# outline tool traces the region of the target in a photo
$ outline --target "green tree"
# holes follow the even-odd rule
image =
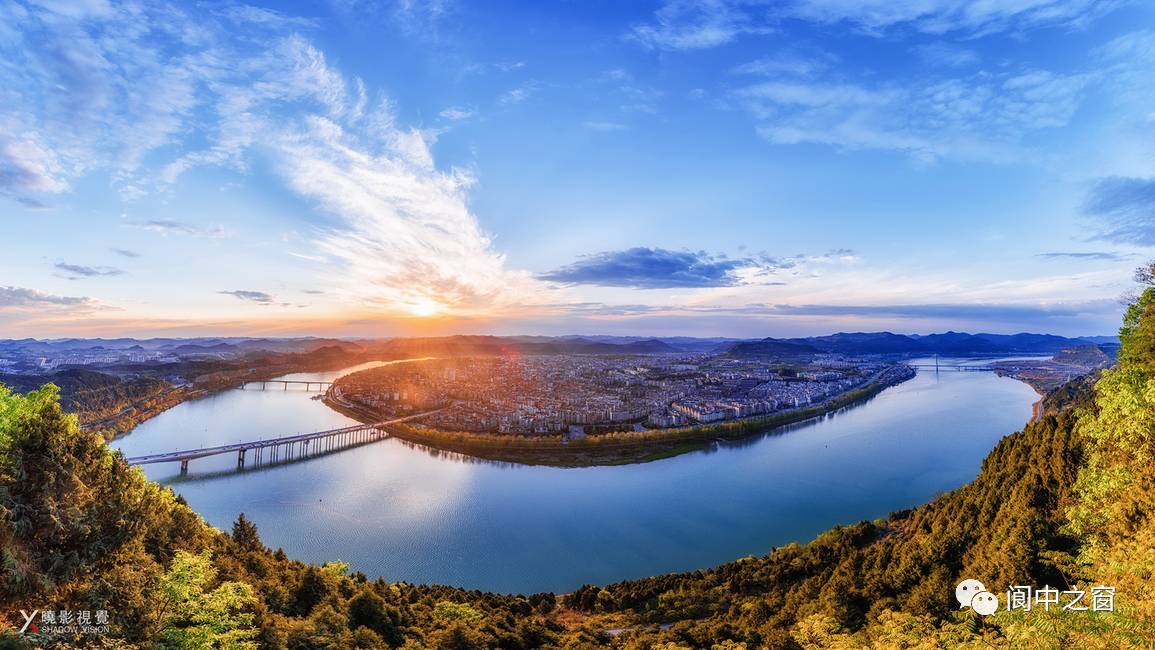
[[[217,573],[208,550],[197,555],[178,550],[169,571],[161,579],[158,618],[161,622],[160,647],[182,649],[256,650],[257,645],[253,640],[258,632],[253,626],[253,614],[248,611],[256,602],[251,586],[237,582],[222,582],[209,592],[208,587],[216,581]]]
[[[244,551],[258,551],[265,549],[261,541],[256,527],[251,521],[247,519],[244,513],[240,513],[232,528],[232,538]]]
[[[379,596],[375,594],[370,590],[365,589],[349,600],[349,626],[355,629],[360,626],[370,629],[390,645],[401,645],[403,639],[398,629],[399,621],[399,615],[396,609],[390,606]]]
[[[448,622],[461,622],[471,625],[475,625],[481,622],[485,618],[483,614],[472,607],[470,605],[448,601],[441,601],[435,605],[433,614],[435,619]]]

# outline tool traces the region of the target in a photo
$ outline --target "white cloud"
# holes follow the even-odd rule
[[[468,119],[475,115],[475,111],[471,109],[462,107],[454,106],[442,110],[439,115],[443,118],[450,120],[457,121]]]
[[[62,296],[47,293],[32,289],[10,286],[0,286],[0,311],[55,311],[64,310],[86,312],[97,309],[101,306],[95,301],[87,297]]]
[[[961,2],[957,0],[794,0],[784,3],[782,13],[791,17],[827,24],[845,22],[869,32],[880,32],[896,26],[907,26],[924,33],[943,34],[952,32],[989,33],[1053,25],[1081,26],[1124,3],[1117,0],[1019,0],[999,2]]]
[[[730,43],[743,34],[772,32],[769,25],[755,17],[754,10],[762,3],[730,0],[668,0],[655,14],[653,22],[634,25],[627,36],[651,49],[674,50],[693,50],[710,48]]]
[[[611,132],[624,130],[628,128],[625,124],[614,122],[592,120],[582,122],[582,126],[595,131]]]
[[[227,291],[218,291],[219,294],[232,296],[240,300],[254,303],[259,305],[266,306],[273,304],[276,300],[273,296],[263,291],[247,290],[229,290]]]
[[[473,180],[462,171],[440,172],[435,168],[426,140],[416,131],[392,131],[385,140],[376,140],[322,117],[314,117],[277,141],[281,170],[293,189],[341,219],[344,226],[324,232],[316,243],[322,252],[341,262],[342,272],[334,278],[345,294],[372,304],[400,307],[419,305],[432,301],[458,312],[483,311],[500,305],[524,283],[524,277],[504,270],[504,257],[493,251],[489,239],[467,207],[466,191]]]
[[[498,105],[507,106],[521,103],[528,99],[533,90],[531,86],[525,85],[508,91],[501,95],[498,100]]]
[[[1018,0],[1003,2],[966,2],[958,0],[782,0],[778,2],[763,0],[666,0],[649,22],[633,25],[626,36],[649,48],[668,50],[696,50],[725,45],[744,35],[772,33],[783,20],[792,19],[827,25],[845,23],[865,33],[880,34],[894,28],[907,28],[930,34],[958,33],[976,35],[1056,25],[1076,27],[1084,25],[1107,13],[1128,0]]]
[[[766,76],[791,76],[808,77],[828,70],[839,58],[833,54],[822,50],[813,49],[805,51],[787,49],[770,56],[760,58],[735,67],[731,70],[732,74]]]
[[[149,219],[137,221],[128,221],[123,224],[127,227],[149,231],[165,236],[173,235],[178,236],[201,237],[217,239],[225,237],[228,233],[222,225],[203,227],[188,223],[169,219]]]
[[[985,73],[913,84],[895,81],[867,84],[822,80],[771,81],[753,84],[737,90],[735,94],[759,122],[758,133],[776,144],[818,143],[853,149],[897,150],[923,162],[932,162],[944,157],[1004,162],[1027,156],[1024,138],[1035,131],[1067,125],[1082,100],[1085,87],[1095,79],[1092,75],[1080,74],[1061,75],[1045,71],[1036,70],[994,75]]]
[[[932,67],[962,67],[977,64],[980,60],[980,56],[976,51],[956,44],[944,41],[936,41],[917,46],[912,50],[926,63]]]
[[[18,139],[7,139],[5,135],[0,135],[0,193],[61,193],[69,188],[61,163],[53,153],[40,142],[38,136],[33,133]],[[4,133],[14,133],[5,127]]]
[[[461,170],[438,170],[429,147],[433,134],[401,127],[387,98],[371,98],[363,83],[330,67],[321,52],[298,31],[309,26],[268,10],[228,5],[216,13],[186,15],[182,5],[157,2],[131,6],[91,4],[81,19],[29,5],[25,29],[46,31],[49,43],[44,48],[31,46],[31,35],[0,43],[0,55],[38,58],[27,62],[28,79],[18,65],[0,66],[0,133],[21,133],[21,138],[0,141],[0,186],[10,192],[66,192],[70,182],[95,169],[110,170],[126,192],[141,193],[178,182],[184,172],[201,165],[222,165],[244,172],[255,158],[267,159],[292,191],[331,216],[330,226],[314,231],[314,246],[332,262],[330,282],[333,296],[393,308],[436,302],[449,311],[492,310],[529,283],[526,275],[509,272],[466,204],[471,175]],[[172,236],[220,237],[225,230],[164,218],[125,221],[123,225]],[[442,13],[446,3],[399,2],[396,12],[429,17]],[[535,87],[531,83],[509,92],[507,102],[523,101]],[[465,109],[448,110],[446,118],[463,118]]]
[[[255,56],[265,52],[263,40],[285,24],[300,26],[272,11],[230,6],[192,18],[178,5],[159,3],[114,4],[90,0],[86,2],[46,2],[0,7],[0,22],[14,21],[0,41],[0,57],[8,63],[0,67],[0,133],[22,135],[0,139],[0,191],[19,197],[66,190],[71,180],[98,169],[109,171],[127,197],[137,194],[153,180],[146,160],[162,148],[188,140],[199,123],[199,112],[209,102],[245,86],[235,83]],[[172,178],[196,161],[185,161],[173,168]],[[246,39],[228,39],[229,32],[246,33]],[[228,157],[217,153],[216,163]]]

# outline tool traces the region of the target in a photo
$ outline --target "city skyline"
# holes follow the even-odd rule
[[[389,336],[488,334],[791,337],[845,331],[1047,333],[1075,336],[1113,334],[1132,273],[1155,249],[1155,166],[1148,99],[1155,88],[1155,9],[1132,1],[1046,0],[964,7],[944,0],[846,3],[835,0],[677,0],[630,3],[468,3],[457,0],[183,5],[170,2],[40,1],[0,7],[0,214],[9,228],[0,245],[0,338],[88,336]]]

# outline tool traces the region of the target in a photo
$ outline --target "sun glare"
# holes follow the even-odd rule
[[[442,311],[444,306],[440,303],[427,297],[421,297],[405,305],[405,309],[411,314],[417,317],[429,317],[437,314]]]

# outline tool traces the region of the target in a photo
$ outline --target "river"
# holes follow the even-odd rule
[[[807,541],[830,526],[874,518],[927,501],[974,478],[984,457],[1000,438],[1023,427],[1037,394],[1024,383],[990,373],[923,370],[914,378],[856,406],[758,437],[651,463],[624,466],[566,469],[496,463],[434,452],[391,439],[290,464],[237,471],[235,454],[192,460],[188,476],[179,476],[179,463],[144,466],[150,477],[170,486],[210,523],[226,532],[241,511],[257,524],[264,543],[312,563],[341,559],[371,577],[503,592],[569,591],[585,583],[602,584],[630,578],[709,567],[748,555],[763,555],[774,546]],[[353,422],[299,389],[232,390],[182,404],[146,422],[112,443],[128,456],[222,444],[344,426]],[[297,374],[285,378],[325,381],[368,365],[337,372]]]

